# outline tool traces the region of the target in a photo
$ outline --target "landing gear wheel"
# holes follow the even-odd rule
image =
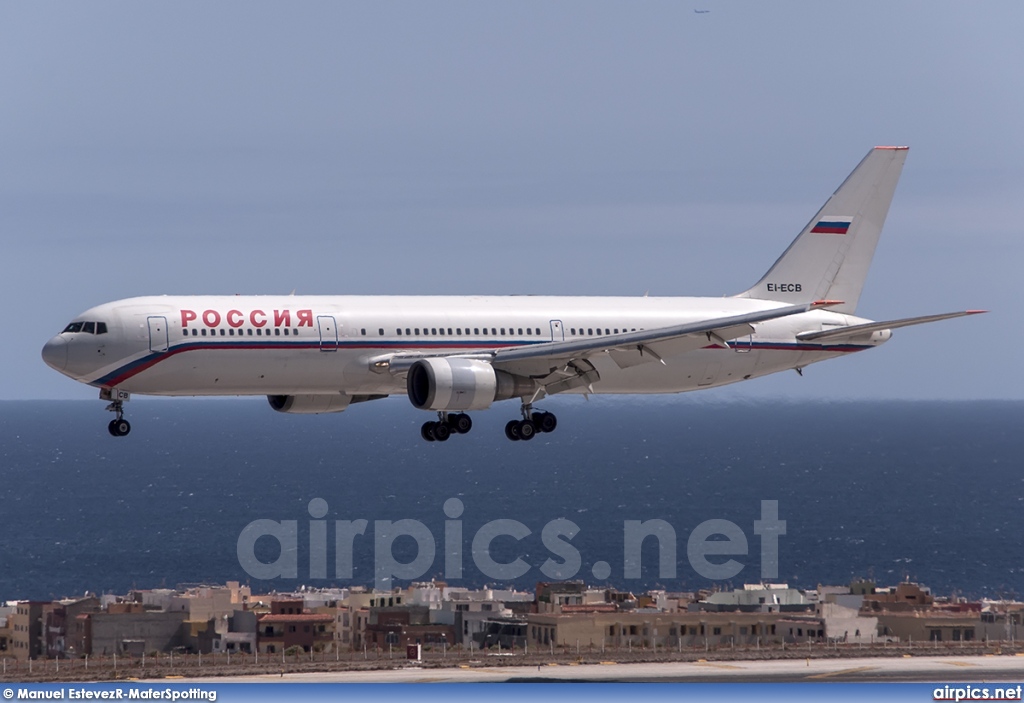
[[[538,432],[547,433],[553,432],[557,426],[557,418],[553,413],[547,412],[542,412],[538,413],[535,413],[532,418]]]
[[[115,437],[120,437],[128,435],[131,429],[130,423],[122,418],[120,419],[116,419],[110,422],[108,426],[108,430],[111,435]]]
[[[507,438],[512,441],[516,441],[520,440],[519,431],[519,421],[511,420],[505,425],[505,433]]]
[[[436,440],[434,433],[434,428],[436,423],[428,421],[421,426],[421,437],[428,442],[432,442]]]
[[[467,434],[472,428],[472,420],[469,415],[463,413],[459,413],[454,415],[449,416],[448,423],[452,430],[459,434]]]
[[[433,432],[434,437],[437,441],[442,442],[447,441],[451,434],[451,428],[447,423],[441,422],[434,423]]]
[[[517,423],[517,433],[521,440],[528,441],[534,437],[537,431],[536,426],[532,420],[524,420]]]

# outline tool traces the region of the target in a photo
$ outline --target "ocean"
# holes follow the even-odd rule
[[[755,529],[764,501],[775,501],[786,531],[778,540],[777,581],[803,588],[869,578],[884,586],[908,579],[930,586],[935,594],[1000,597],[1024,595],[1024,402],[710,402],[685,396],[664,398],[555,398],[542,405],[560,417],[557,432],[514,444],[504,438],[503,425],[518,409],[508,402],[474,415],[474,430],[442,444],[422,442],[418,426],[429,417],[398,398],[356,405],[339,415],[303,416],[274,413],[264,399],[133,399],[126,408],[134,429],[128,438],[110,438],[101,401],[0,402],[0,599],[39,599],[239,579],[259,591],[372,584],[376,576],[409,574],[392,582],[435,579],[462,586],[495,585],[531,589],[550,572],[636,592],[655,587],[678,591],[762,581],[762,538]],[[741,569],[724,581],[708,580],[690,556],[689,539],[711,520],[734,525],[732,556],[707,556],[715,564],[732,559]],[[643,541],[639,574],[630,574],[623,540],[627,521],[654,521],[674,536],[674,575],[661,564],[658,539]],[[260,536],[250,553],[281,573],[267,579],[239,561],[240,534],[258,519],[294,528],[295,540]],[[493,567],[481,569],[473,551],[473,539],[494,520],[516,521],[524,526],[492,540],[488,554],[496,564],[515,564],[516,575],[495,579]],[[379,538],[400,519],[424,526],[437,554],[427,561],[413,536],[397,536],[383,557]],[[336,524],[366,519],[364,534],[353,539],[351,580],[337,566]],[[326,572],[318,566],[321,542],[309,545],[315,517],[327,523]],[[462,550],[462,575],[444,574],[453,549]],[[575,535],[546,543],[543,530],[550,524]],[[463,511],[449,520],[443,508],[450,498],[459,498]],[[462,539],[446,535],[445,520],[461,529]],[[562,556],[567,543],[578,556],[578,567]]]

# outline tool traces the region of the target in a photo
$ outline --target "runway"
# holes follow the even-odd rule
[[[444,683],[529,682],[536,683],[559,682],[686,682],[699,683],[722,682],[742,683],[765,682],[983,682],[1024,683],[1024,656],[923,657],[759,660],[755,661],[714,661],[616,664],[611,662],[585,665],[508,666],[494,667],[465,665],[453,668],[421,668],[413,666],[384,670],[300,673],[272,676],[217,677],[216,682],[349,683]],[[210,683],[211,679],[178,680]]]

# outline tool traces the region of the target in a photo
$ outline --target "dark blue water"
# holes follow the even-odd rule
[[[373,582],[373,521],[411,519],[423,522],[437,539],[438,556],[422,578],[443,577],[444,500],[461,498],[466,570],[458,585],[476,586],[492,581],[474,568],[467,542],[485,522],[502,518],[519,520],[533,531],[526,539],[498,538],[491,553],[500,562],[520,557],[533,568],[513,584],[526,589],[545,578],[538,569],[551,555],[539,538],[543,526],[556,518],[568,518],[580,528],[572,543],[583,559],[579,577],[597,584],[590,567],[600,560],[612,566],[608,583],[634,590],[656,586],[686,590],[709,585],[686,561],[686,537],[703,520],[725,519],[740,527],[750,542],[733,585],[760,580],[760,543],[752,528],[764,500],[777,500],[788,533],[780,539],[780,580],[805,588],[869,576],[886,585],[908,577],[931,586],[938,594],[1024,595],[1024,402],[903,403],[887,402],[743,404],[681,399],[557,399],[545,405],[559,414],[558,432],[513,445],[501,430],[516,408],[509,404],[476,415],[474,432],[442,444],[423,443],[417,426],[427,417],[398,399],[355,406],[340,415],[304,417],[276,414],[262,400],[133,400],[128,411],[134,430],[129,438],[111,439],[105,427],[110,417],[100,402],[0,402],[0,599],[38,598],[238,579],[260,590]],[[298,579],[254,580],[240,567],[235,548],[242,528],[256,519],[298,520]],[[335,578],[333,532],[329,533],[328,579],[309,579],[308,504],[315,497],[328,501],[327,521],[367,519],[366,537],[356,539],[354,581]],[[660,578],[655,541],[646,541],[641,579],[623,578],[623,521],[656,519],[668,521],[677,534],[678,576]],[[264,537],[256,546],[260,558],[271,562],[280,552],[276,542]],[[393,545],[397,559],[410,561],[416,544],[404,536]]]

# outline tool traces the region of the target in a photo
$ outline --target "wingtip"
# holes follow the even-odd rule
[[[966,316],[967,315],[984,314],[989,312],[989,310],[973,309],[974,310],[969,310],[965,311]]]

